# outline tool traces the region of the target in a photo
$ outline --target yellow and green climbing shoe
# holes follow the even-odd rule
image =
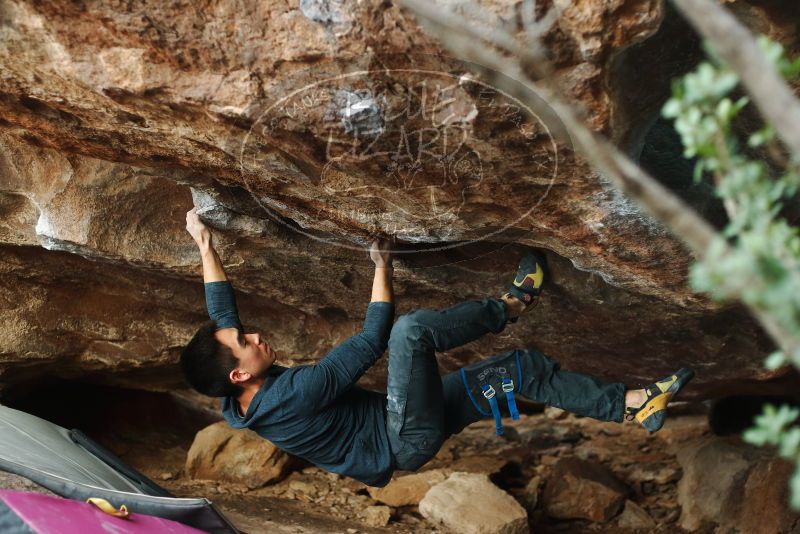
[[[541,253],[532,250],[527,252],[520,262],[517,273],[512,285],[508,289],[507,294],[516,297],[527,307],[536,302],[541,293],[542,287],[546,278],[546,262],[545,258]]]
[[[693,377],[694,373],[691,369],[683,368],[675,373],[644,388],[648,399],[638,408],[626,407],[625,411],[627,420],[635,420],[652,433],[658,431],[663,425],[666,418],[668,404]]]

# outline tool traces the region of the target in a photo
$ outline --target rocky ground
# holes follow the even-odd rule
[[[728,437],[713,435],[703,405],[678,405],[662,430],[651,436],[635,423],[604,423],[525,403],[520,421],[506,421],[505,435],[495,436],[492,421],[479,422],[448,441],[436,458],[417,474],[398,472],[388,486],[378,490],[294,460],[248,431],[234,431],[216,420],[213,410],[201,411],[191,397],[73,384],[52,384],[46,390],[64,401],[58,403],[47,402],[41,394],[17,399],[14,405],[68,427],[80,427],[119,454],[125,461],[179,496],[207,496],[248,533],[487,532],[579,533],[676,532],[772,534],[800,532],[797,516],[787,511],[786,487],[791,465],[775,460],[768,452],[743,445],[735,434]],[[0,486],[27,489],[23,481],[0,477]],[[91,419],[82,415],[81,405],[98,406]]]
[[[493,526],[491,519],[503,491],[512,496],[527,516],[526,526],[535,533],[706,532],[798,532],[795,517],[785,511],[785,490],[789,466],[772,461],[742,445],[737,438],[712,437],[705,415],[675,415],[659,433],[650,435],[634,424],[603,423],[550,409],[541,414],[523,415],[519,421],[507,423],[505,436],[495,437],[491,420],[479,423],[448,441],[436,459],[419,474],[398,473],[388,487],[377,490],[310,466],[298,469],[281,481],[251,490],[244,484],[189,479],[178,461],[151,463],[137,459],[137,466],[178,495],[207,495],[250,532],[388,532],[466,532],[483,524],[484,532],[498,532],[509,516],[500,514]],[[465,480],[464,489],[481,482],[476,475],[487,475],[494,487],[469,504],[480,511],[482,518],[451,517],[446,509],[459,500],[451,494],[437,505],[445,510],[420,511],[433,492],[427,492],[456,472],[475,473],[475,479]],[[773,492],[760,495],[744,509],[739,486],[751,486],[766,477]],[[702,451],[717,457],[717,463],[703,455]],[[749,529],[735,530],[742,521]],[[525,532],[516,526],[506,532]]]
[[[538,533],[559,532],[631,532],[674,531],[681,512],[677,488],[682,472],[675,455],[675,448],[684,442],[709,434],[705,416],[684,416],[673,419],[661,433],[651,436],[634,424],[602,423],[553,411],[544,414],[523,416],[518,422],[508,422],[505,437],[495,437],[492,421],[480,422],[448,441],[438,456],[423,473],[430,483],[401,484],[396,481],[409,477],[402,474],[385,489],[378,491],[309,466],[291,474],[281,482],[250,491],[244,484],[219,483],[186,479],[179,464],[171,471],[163,471],[163,466],[139,465],[141,469],[158,480],[175,493],[188,496],[203,493],[226,509],[231,508],[253,520],[253,532],[258,532],[258,521],[301,523],[297,513],[316,519],[321,513],[328,521],[307,527],[309,532],[328,532],[331,517],[340,520],[342,526],[362,532],[372,532],[371,524],[385,532],[450,532],[446,528],[430,522],[420,515],[418,506],[406,502],[420,500],[431,486],[456,471],[487,474],[492,482],[510,494],[527,509],[531,530]],[[570,486],[554,492],[544,491],[544,485],[557,473],[570,482]],[[587,479],[597,472],[605,479],[597,485]],[[619,479],[619,488],[606,485],[607,479]],[[577,471],[574,479],[563,476],[565,470]],[[590,495],[578,490],[582,484]],[[552,518],[547,510],[562,517]]]

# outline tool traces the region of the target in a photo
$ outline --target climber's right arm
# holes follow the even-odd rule
[[[233,288],[227,278],[221,261],[213,246],[213,238],[211,232],[200,219],[196,212],[196,207],[186,213],[186,228],[195,241],[201,254],[206,301],[209,317],[217,322],[217,328],[227,328],[232,327],[241,329]]]
[[[200,219],[196,212],[196,207],[186,213],[186,228],[198,246],[201,255],[203,270],[204,283],[226,281],[227,279],[223,266],[219,257],[213,247],[211,232]]]

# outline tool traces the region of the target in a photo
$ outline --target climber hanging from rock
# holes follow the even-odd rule
[[[186,226],[201,251],[207,308],[212,320],[202,326],[183,351],[179,363],[189,384],[202,394],[222,398],[222,415],[233,428],[250,428],[277,446],[324,469],[378,487],[388,483],[394,470],[416,470],[433,458],[447,438],[480,419],[494,417],[497,433],[502,433],[502,411],[518,418],[515,395],[603,421],[634,419],[652,433],[662,428],[668,403],[694,375],[685,368],[642,389],[629,390],[621,383],[609,383],[591,376],[561,370],[558,364],[534,349],[514,349],[440,377],[435,352],[453,349],[489,333],[499,333],[537,303],[547,277],[544,257],[532,251],[525,255],[507,292],[500,297],[464,302],[443,310],[420,309],[402,316],[393,324],[392,256],[387,241],[374,242],[369,255],[375,265],[372,293],[361,331],[331,350],[319,363],[288,368],[275,364],[276,352],[257,332],[245,332],[238,316],[233,290],[212,243],[212,234],[193,209],[186,214]],[[389,346],[387,395],[358,388],[355,383]]]

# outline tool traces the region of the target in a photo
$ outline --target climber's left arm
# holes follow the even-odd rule
[[[394,300],[392,286],[392,264],[391,243],[387,241],[375,241],[370,250],[370,257],[375,265],[371,298],[367,308],[362,330],[333,349],[315,365],[305,366],[295,373],[296,386],[306,401],[304,405],[307,410],[316,410],[334,401],[343,393],[351,388],[359,379],[382,355],[387,347],[394,316]]]

